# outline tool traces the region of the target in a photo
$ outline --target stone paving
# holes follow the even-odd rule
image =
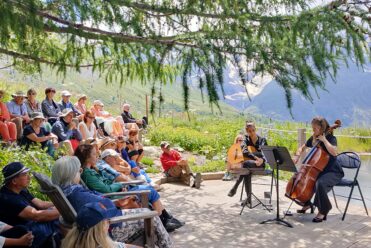
[[[329,215],[328,220],[322,223],[311,223],[314,214],[295,214],[284,218],[295,227],[291,228],[276,224],[258,224],[262,221],[275,217],[275,207],[276,201],[272,202],[274,210],[270,213],[259,206],[254,209],[245,208],[241,216],[239,215],[241,208],[239,200],[239,191],[233,198],[226,196],[234,182],[226,182],[219,180],[208,180],[203,182],[200,191],[177,183],[168,183],[163,185],[165,189],[161,194],[164,204],[178,219],[186,221],[186,225],[171,234],[176,248],[190,248],[194,247],[221,248],[256,247],[277,247],[284,248],[318,247],[341,248],[345,247],[358,248],[364,248],[371,247],[371,217],[367,216],[362,206],[354,201],[351,202],[345,221],[341,221],[342,213],[336,208],[332,197],[333,208]],[[253,191],[259,198],[263,198],[264,191],[269,191],[270,177],[253,177]],[[289,206],[290,200],[282,195],[287,184],[283,181],[280,186],[280,215]],[[339,208],[343,211],[346,200],[339,198]],[[291,209],[293,213],[300,207],[294,204]],[[276,195],[272,194],[274,200]]]

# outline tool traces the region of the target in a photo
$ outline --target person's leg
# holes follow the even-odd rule
[[[232,197],[233,196],[235,195],[239,186],[243,179],[243,176],[239,176],[231,190],[229,191],[228,196]]]
[[[329,172],[322,175],[317,179],[315,187],[315,192],[314,204],[318,209],[320,214],[325,216],[328,214],[332,207],[331,203],[328,197],[328,193],[333,187],[335,185],[341,180],[342,176],[342,175],[338,173]]]
[[[251,176],[252,178],[251,174],[246,175],[242,176],[244,181],[245,190],[247,198],[247,203],[251,203],[251,190],[252,192],[251,183]]]
[[[138,156],[136,160],[137,164],[141,161],[144,156],[144,150],[142,145],[141,144],[138,150]]]
[[[123,222],[121,226],[117,227],[113,227],[111,231],[112,236],[115,241],[124,242],[128,242],[132,236],[139,232],[142,232],[144,228],[144,223],[143,219],[135,221]],[[155,241],[156,245],[161,248],[168,248],[173,247],[172,241],[162,222],[158,216],[154,217]],[[123,215],[127,215],[149,211],[149,209],[140,208],[138,209],[127,209],[122,211]]]
[[[3,141],[7,142],[10,141],[10,136],[8,128],[8,125],[1,121],[0,122],[0,134],[3,140]]]
[[[47,153],[52,157],[54,157],[54,154],[55,150],[54,145],[52,140],[48,140],[50,141],[47,141],[46,145],[47,149]]]
[[[15,125],[16,126],[17,140],[18,140],[22,137],[23,131],[23,122],[22,118],[15,118],[11,120]]]

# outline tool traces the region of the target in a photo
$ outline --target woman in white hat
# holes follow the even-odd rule
[[[30,125],[28,125],[24,128],[21,143],[26,149],[27,150],[30,146],[40,144],[42,148],[47,148],[47,152],[50,156],[54,156],[54,149],[56,145],[57,147],[57,136],[47,131],[43,126],[45,119],[42,113],[40,112],[34,112],[31,116],[31,120]]]

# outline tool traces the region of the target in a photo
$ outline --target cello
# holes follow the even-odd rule
[[[294,174],[287,184],[286,189],[285,196],[289,198],[294,201],[300,205],[303,205],[311,199],[314,193],[314,189],[316,181],[319,175],[325,168],[329,162],[330,156],[320,145],[322,141],[317,141],[313,146],[309,152],[305,157],[303,161],[299,172]],[[327,131],[324,135],[326,136],[330,133],[335,129],[341,126],[341,120],[336,120],[334,124]]]

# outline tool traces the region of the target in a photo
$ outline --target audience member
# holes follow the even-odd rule
[[[65,90],[64,89],[61,93],[62,100],[58,103],[58,105],[61,111],[62,111],[67,108],[71,109],[73,111],[74,115],[77,119],[81,121],[83,118],[83,114],[77,109],[75,107],[70,101],[71,94],[69,91]]]
[[[113,205],[111,208],[107,208],[106,206],[101,203],[97,202],[91,202],[93,203],[88,203],[81,207],[77,214],[76,223],[63,240],[62,247],[77,248],[105,247],[110,248],[134,248],[139,246],[125,245],[125,243],[113,241],[109,236],[109,218],[116,217],[117,210]]]
[[[34,236],[33,247],[39,247],[51,238],[54,233],[58,231],[58,223],[59,213],[55,208],[52,203],[43,201],[30,194],[27,189],[31,180],[29,173],[30,169],[29,169],[19,162],[12,162],[4,167],[2,171],[4,179],[4,183],[0,190],[0,220],[13,226],[22,225],[26,226],[31,231]]]
[[[86,104],[87,96],[85,94],[81,94],[77,96],[78,100],[74,105],[77,110],[82,114],[85,114],[87,110]]]
[[[4,142],[12,142],[16,141],[17,137],[17,131],[16,124],[10,121],[10,115],[7,107],[5,103],[3,103],[3,100],[5,93],[4,91],[0,90],[0,134]]]
[[[135,161],[137,164],[138,165],[142,159],[144,155],[143,145],[139,142],[139,138],[138,133],[139,135],[139,130],[137,129],[130,129],[129,131],[127,143],[126,150],[130,159],[131,160]]]
[[[136,124],[139,128],[146,128],[148,121],[147,117],[143,117],[142,119],[135,119],[130,112],[130,104],[127,104],[127,103],[123,105],[123,111],[121,115],[125,124],[127,124],[127,126],[125,126],[129,129],[134,128],[132,124]]]
[[[83,119],[83,121],[78,124],[78,128],[81,134],[82,138],[82,140],[86,140],[90,138],[92,138],[96,139],[97,137],[97,132],[96,128],[94,124],[95,117],[93,113],[89,110],[85,112]]]
[[[161,162],[164,172],[167,176],[176,177],[180,177],[185,184],[198,189],[200,188],[201,180],[201,174],[196,172],[196,176],[192,173],[187,160],[182,158],[179,152],[173,149],[170,149],[170,144],[164,140],[160,145],[161,149],[163,152],[160,158]]]
[[[57,91],[53,88],[50,87],[45,89],[45,93],[46,97],[42,102],[42,111],[45,117],[52,126],[58,119],[61,113],[61,111],[59,107],[55,101],[53,99],[56,92]]]
[[[24,101],[27,108],[28,116],[31,117],[31,115],[35,112],[42,112],[42,108],[40,102],[37,101],[36,98],[37,93],[35,89],[32,88],[27,91],[27,99]],[[43,127],[47,130],[45,131],[51,132],[51,124],[48,122],[43,122]]]
[[[81,178],[84,182],[91,190],[95,190],[102,193],[109,193],[122,191],[123,187],[121,183],[115,181],[110,178],[103,176],[111,173],[108,171],[104,171],[107,173],[103,174],[98,170],[96,169],[97,158],[95,150],[92,146],[86,145],[80,145],[76,150],[75,154],[79,159],[83,168],[83,171],[81,175]],[[181,227],[184,223],[179,221],[171,216],[164,208],[160,200],[160,195],[151,186],[145,185],[138,185],[134,186],[130,186],[124,190],[134,191],[139,190],[150,190],[149,201],[152,205],[153,209],[159,213],[161,220],[168,231],[176,229]],[[117,178],[119,175],[118,171],[112,170],[114,174],[112,174],[113,178]]]
[[[54,123],[52,129],[52,133],[54,133],[58,138],[58,142],[59,142],[61,146],[65,146],[67,148],[69,156],[70,155],[72,155],[75,148],[82,139],[81,140],[81,135],[77,128],[77,125],[75,121],[73,121],[73,114],[74,116],[72,109],[67,109],[63,110],[59,119],[59,120]]]
[[[108,209],[112,209],[116,211],[115,216],[120,216],[134,213],[138,213],[148,211],[148,209],[139,208],[135,209],[122,209],[124,210],[115,209],[115,205],[121,208],[125,199],[120,199],[114,202],[104,197],[99,193],[95,191],[92,191],[82,186],[80,183],[81,164],[78,158],[69,156],[65,156],[56,161],[56,162],[52,169],[52,179],[53,183],[59,185],[62,189],[67,198],[78,213],[84,204],[96,202],[103,204]],[[144,222],[142,220],[135,222],[124,222],[120,225],[111,225],[111,235],[115,241],[124,242],[144,228]],[[154,217],[154,226],[156,238],[156,245],[159,247],[172,247],[172,242],[166,230],[158,217]],[[77,150],[81,149],[81,155],[92,147],[88,145],[83,145]],[[88,162],[84,167],[91,167],[91,162]],[[84,159],[90,159],[83,155]]]
[[[34,145],[38,143],[40,143],[42,148],[47,148],[47,153],[51,156],[53,157],[54,155],[55,146],[59,143],[57,141],[58,137],[53,134],[49,132],[42,126],[45,119],[42,113],[40,112],[35,112],[31,114],[31,120],[30,124],[25,127],[23,133],[23,135],[21,141],[21,145],[25,146],[25,148],[27,151],[30,145]]]
[[[15,123],[17,130],[17,140],[19,140],[22,136],[22,135],[24,124],[28,124],[30,120],[27,112],[27,108],[24,102],[25,95],[22,91],[18,91],[14,94],[12,94],[13,99],[7,103],[7,107],[10,115],[11,121]]]
[[[97,125],[104,128],[102,128],[109,136],[114,137],[122,136],[124,133],[124,128],[117,119],[116,119],[108,112],[104,110],[103,111],[104,105],[100,100],[95,100],[92,107],[91,108],[92,114],[93,112],[96,118],[97,124]]]

